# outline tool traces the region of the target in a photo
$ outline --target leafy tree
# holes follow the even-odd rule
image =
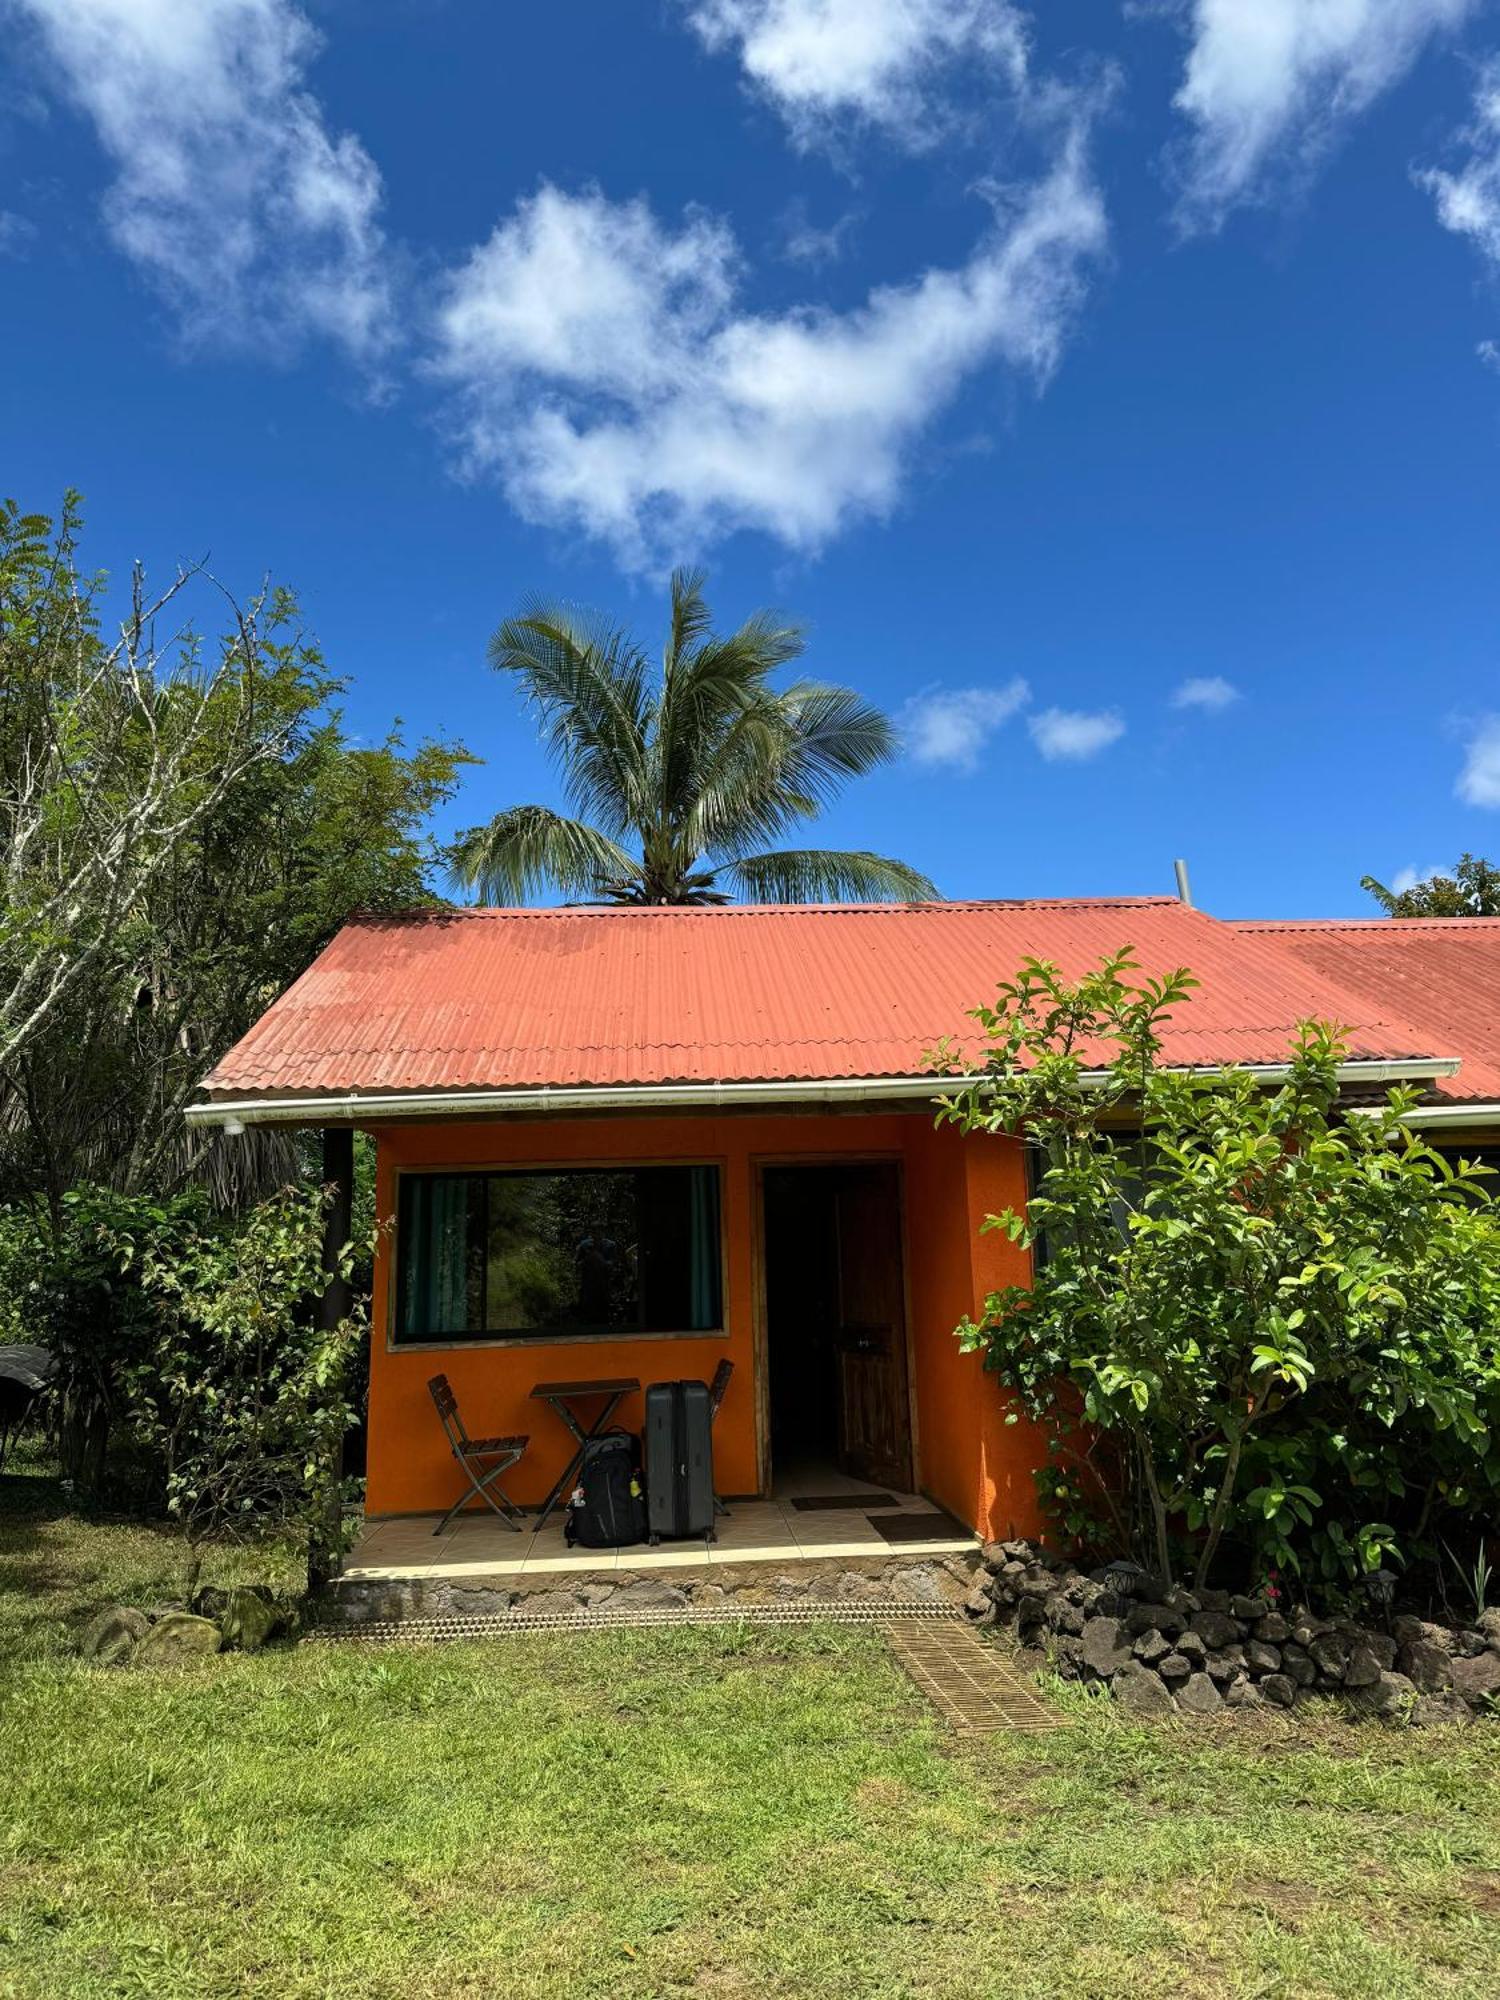
[[[1436,874],[1397,893],[1367,874],[1360,883],[1391,918],[1500,916],[1500,868],[1467,852],[1462,855],[1451,876]]]
[[[135,616],[113,654],[97,636],[100,583],[78,569],[78,505],[70,498],[55,534],[42,518],[0,513],[0,840],[12,893],[0,916],[0,964],[24,982],[27,963],[51,968],[46,1004],[0,1062],[0,1197],[42,1188],[57,1221],[63,1191],[82,1181],[160,1193],[205,1176],[223,1199],[251,1199],[294,1175],[299,1164],[285,1136],[257,1134],[231,1141],[186,1128],[180,1114],[207,1069],[309,963],[353,909],[398,909],[430,902],[428,816],[452,792],[465,752],[445,744],[354,746],[333,704],[342,688],[301,626],[291,594],[266,590],[232,624],[209,671],[190,631],[163,658],[146,615]],[[77,879],[76,912],[67,922],[37,918],[59,881]],[[114,828],[156,789],[159,814],[111,849]],[[119,866],[90,874],[84,850],[116,851]]]
[[[726,638],[712,632],[700,573],[679,570],[672,579],[670,625],[661,671],[653,676],[644,652],[624,631],[594,617],[539,603],[499,628],[489,645],[492,666],[516,677],[537,715],[577,818],[537,805],[515,806],[462,836],[451,855],[454,878],[489,902],[522,901],[549,888],[582,900],[634,904],[711,904],[731,901],[922,900],[937,895],[927,878],[903,863],[869,853],[768,848],[818,811],[848,780],[875,769],[893,754],[896,739],[886,717],[847,689],[806,681],[775,689],[770,678],[804,650],[801,630],[761,611]]]
[[[1196,1579],[1206,1579],[1227,1533],[1267,1563],[1319,1566],[1351,1583],[1399,1543],[1391,1503],[1425,1489],[1424,1530],[1445,1474],[1448,1504],[1482,1512],[1500,1493],[1500,1220],[1472,1165],[1451,1166],[1401,1122],[1414,1094],[1393,1090],[1383,1105],[1345,1117],[1339,1110],[1340,1036],[1328,1025],[1304,1025],[1274,1088],[1241,1069],[1199,1074],[1162,1066],[1162,1028],[1196,983],[1185,971],[1134,985],[1128,952],[1073,983],[1034,959],[976,1015],[991,1045],[981,1072],[946,1095],[940,1116],[968,1131],[1021,1132],[1035,1151],[1036,1187],[1028,1206],[986,1221],[1037,1254],[1033,1284],[1001,1288],[958,1333],[1052,1431],[1057,1455],[1067,1455],[1079,1424],[1119,1439],[1140,1470],[1155,1564],[1170,1579],[1176,1528],[1196,1538]],[[1345,1515],[1331,1512],[1322,1481],[1333,1464]]]

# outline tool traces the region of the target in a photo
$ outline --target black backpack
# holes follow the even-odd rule
[[[646,1511],[639,1471],[639,1440],[618,1429],[589,1440],[584,1447],[578,1482],[568,1505],[565,1532],[567,1544],[589,1548],[630,1546],[646,1539]]]

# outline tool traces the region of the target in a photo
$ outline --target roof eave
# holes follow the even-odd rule
[[[587,1112],[716,1111],[871,1104],[920,1107],[968,1079],[928,1074],[902,1077],[717,1081],[662,1084],[543,1086],[509,1089],[450,1089],[391,1092],[348,1091],[290,1096],[259,1093],[213,1099],[186,1107],[185,1116],[190,1125],[240,1129],[249,1124],[317,1126],[394,1120],[567,1116]],[[1352,1060],[1339,1065],[1338,1081],[1352,1085],[1432,1081],[1454,1076],[1460,1065],[1455,1058]],[[1271,1083],[1284,1079],[1291,1065],[1283,1063],[1172,1065],[1175,1070],[1210,1073],[1230,1066]],[[1102,1086],[1110,1071],[1085,1072],[1085,1085]]]

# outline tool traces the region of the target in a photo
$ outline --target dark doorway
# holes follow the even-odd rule
[[[912,1476],[899,1169],[893,1164],[768,1167],[764,1171],[765,1281],[771,1448],[773,1478],[823,1465],[854,1478],[910,1491]]]

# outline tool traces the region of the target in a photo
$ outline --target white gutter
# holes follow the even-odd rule
[[[754,1081],[363,1093],[359,1092],[279,1098],[243,1097],[188,1105],[184,1115],[190,1124],[241,1128],[250,1123],[307,1125],[458,1116],[563,1115],[585,1111],[601,1112],[746,1109],[777,1106],[897,1103],[914,1099],[927,1102],[972,1080],[931,1074],[916,1077]],[[1427,1080],[1454,1075],[1459,1066],[1457,1059],[1418,1059],[1407,1061],[1353,1061],[1338,1065],[1337,1080],[1353,1084]],[[1182,1073],[1212,1073],[1231,1066],[1267,1083],[1286,1079],[1289,1063],[1173,1066]],[[1100,1070],[1083,1073],[1085,1087],[1102,1088],[1112,1073]]]
[[[1401,1122],[1416,1128],[1432,1127],[1447,1130],[1495,1128],[1500,1131],[1500,1102],[1420,1105],[1403,1114]]]

